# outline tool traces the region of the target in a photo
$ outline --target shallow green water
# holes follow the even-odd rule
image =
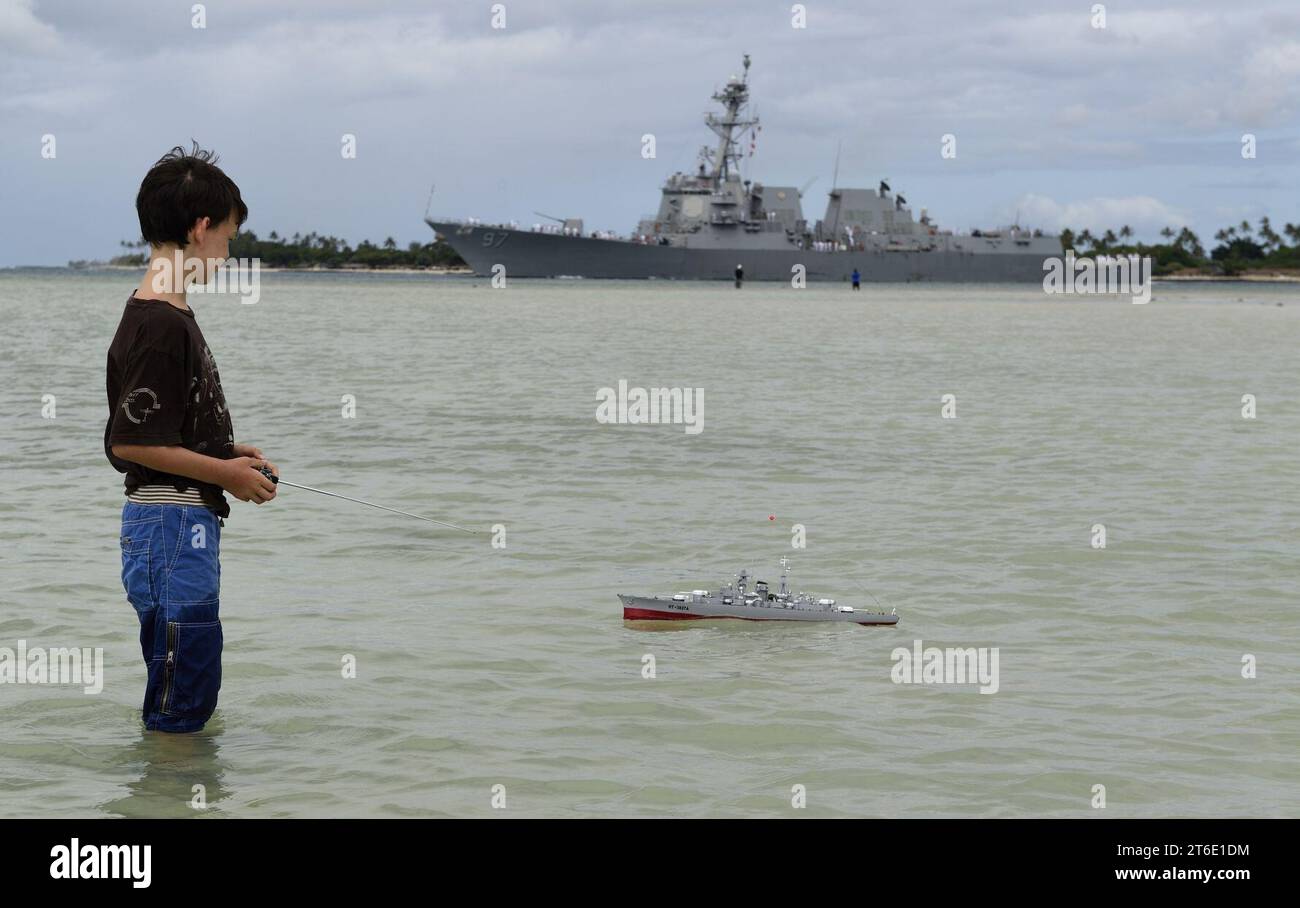
[[[135,618],[118,582],[119,477],[102,457],[104,355],[134,274],[0,271],[4,486],[0,507],[0,645],[104,647],[105,690],[0,684],[0,816],[187,816],[194,784],[206,786],[207,816],[490,816],[493,785],[505,785],[507,815],[901,816],[1296,815],[1300,812],[1300,590],[1299,293],[1286,285],[1159,285],[1150,306],[1101,299],[1045,299],[1038,288],[786,287],[651,283],[517,282],[504,292],[461,278],[263,274],[260,304],[201,297],[193,302],[220,369],[239,440],[260,444],[288,478],[473,526],[506,525],[506,547],[289,488],[264,508],[236,502],[223,534],[224,681],[217,715],[201,735],[174,738],[141,732],[143,681]],[[728,622],[657,630],[623,624],[616,593],[715,587],[744,565],[775,583],[779,556],[792,555],[794,586],[856,605],[897,607],[897,629]],[[704,431],[597,423],[597,389],[628,384],[704,388]],[[892,648],[999,647],[1000,689],[892,683]],[[790,549],[792,524],[807,527],[807,549]],[[940,418],[941,395],[955,394],[957,419]],[[57,418],[41,419],[42,394],[56,394]],[[806,786],[807,810],[791,809],[792,786]],[[1241,678],[1242,655],[1258,659],[1258,678]],[[358,678],[340,677],[344,654],[357,657]],[[1107,548],[1091,547],[1093,524],[1106,525]],[[1245,393],[1257,397],[1258,418],[1241,417]],[[1095,784],[1106,785],[1106,810],[1090,807]],[[345,394],[356,395],[356,419],[340,418]]]

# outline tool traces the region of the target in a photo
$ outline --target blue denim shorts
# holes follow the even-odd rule
[[[221,679],[222,626],[219,617],[220,557],[221,521],[210,508],[175,504],[143,504],[127,501],[123,506],[121,531],[122,583],[140,622],[140,643],[148,675],[141,716],[147,729],[171,732],[190,732],[200,730],[216,708]]]

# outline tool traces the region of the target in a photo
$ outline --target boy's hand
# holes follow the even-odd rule
[[[278,477],[278,469],[263,458],[246,456],[240,456],[223,461],[223,472],[221,486],[241,501],[251,501],[260,504],[275,498],[277,486],[257,470],[265,464]]]
[[[265,464],[275,476],[279,476],[278,466],[266,460],[264,454],[261,449],[253,445],[236,443],[232,446],[232,450],[236,457],[252,458],[264,462]],[[261,465],[255,463],[254,468]]]

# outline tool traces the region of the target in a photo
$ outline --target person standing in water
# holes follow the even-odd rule
[[[205,282],[229,257],[229,243],[249,214],[237,185],[216,165],[216,156],[195,145],[189,152],[178,145],[147,172],[135,200],[142,238],[150,245],[149,270],[126,303],[106,360],[107,415],[103,444],[108,461],[125,476],[120,538],[122,584],[137,619],[146,679],[141,715],[146,730],[185,734],[202,729],[216,708],[222,677],[223,630],[220,618],[221,528],[231,509],[222,492],[259,504],[274,500],[277,487],[259,468],[279,473],[255,445],[235,443],[231,418],[214,358],[188,302],[188,285]]]
[[[734,272],[735,278],[735,286],[738,290],[742,287],[743,279],[743,264],[738,264]]]
[[[855,267],[851,275],[852,289],[856,291],[860,291],[860,282],[861,276],[857,268]]]

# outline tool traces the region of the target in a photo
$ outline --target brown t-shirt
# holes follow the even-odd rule
[[[126,474],[125,489],[127,493],[144,484],[170,484],[179,491],[196,487],[205,502],[222,517],[229,516],[229,506],[220,487],[152,469],[113,456],[110,446],[117,444],[180,446],[221,460],[233,457],[233,430],[216,366],[192,310],[182,310],[162,300],[140,299],[131,294],[107,356],[107,392],[109,416],[105,432],[105,453],[115,469]]]

